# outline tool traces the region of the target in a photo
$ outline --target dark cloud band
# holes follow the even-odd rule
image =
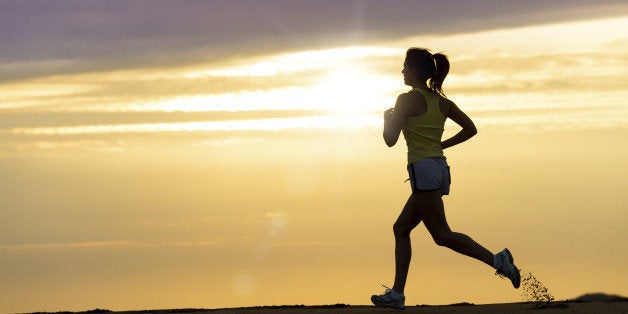
[[[153,66],[178,65],[281,50],[295,50],[356,44],[371,40],[392,39],[426,34],[471,32],[482,30],[624,14],[628,14],[628,5],[623,1],[608,0],[594,2],[577,0],[508,2],[493,0],[471,1],[409,1],[405,0],[375,1],[324,0],[320,1],[284,0],[265,1],[241,0],[185,1],[123,1],[44,0],[38,1],[0,1],[0,81],[62,73]]]

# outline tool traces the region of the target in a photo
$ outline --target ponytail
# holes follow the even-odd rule
[[[432,55],[428,49],[412,47],[408,49],[406,53],[406,58],[404,64],[418,70],[418,76],[415,78],[426,82],[429,78],[428,87],[431,91],[444,97],[445,96],[442,89],[443,82],[448,73],[450,68],[450,64],[446,55],[439,53]]]
[[[436,69],[434,73],[430,78],[429,84],[429,88],[433,91],[443,96],[445,96],[444,92],[442,91],[442,87],[444,80],[448,73],[450,68],[450,64],[446,55],[439,53],[433,55],[433,59],[435,63]]]

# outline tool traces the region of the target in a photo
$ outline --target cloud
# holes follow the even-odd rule
[[[221,132],[226,131],[230,132],[253,131],[275,131],[305,129],[339,129],[350,130],[368,127],[379,127],[381,123],[380,118],[367,116],[355,117],[331,116],[318,116],[287,118],[276,118],[241,120],[210,121],[190,122],[156,123],[124,124],[100,125],[90,125],[55,127],[15,128],[8,129],[0,134],[19,135],[88,135],[144,133],[170,133],[193,132]]]
[[[55,243],[41,243],[19,244],[4,244],[0,245],[0,251],[15,250],[27,250],[50,249],[78,249],[101,248],[127,248],[132,246],[132,243],[129,241],[96,241],[94,242],[77,242]]]
[[[161,68],[129,70],[67,75],[33,80],[25,84],[6,84],[1,88],[5,96],[0,105],[12,109],[0,111],[0,134],[11,141],[30,140],[46,143],[70,137],[131,134],[186,134],[296,130],[347,129],[381,127],[381,108],[394,101],[394,94],[402,88],[399,71],[404,49],[411,43],[423,42],[451,53],[452,70],[446,82],[446,92],[469,113],[492,113],[481,117],[478,124],[511,126],[528,124],[561,123],[566,126],[616,127],[623,122],[615,116],[624,116],[626,59],[627,40],[623,35],[609,30],[626,28],[628,17],[585,21],[443,36],[422,36],[364,46],[302,51],[249,57],[223,63],[210,63],[167,71]],[[545,110],[581,110],[585,115],[567,114],[557,120],[556,113]],[[37,148],[64,148],[61,143]],[[517,117],[525,110],[529,111],[524,118]],[[578,40],[583,36],[591,39],[587,41]],[[358,94],[346,92],[358,90]]]
[[[499,93],[503,94],[516,93],[546,93],[549,89],[554,93],[568,93],[578,89],[605,92],[622,91],[626,88],[621,79],[627,69],[628,58],[623,51],[611,52],[601,50],[593,52],[557,53],[553,54],[545,53],[515,56],[486,56],[456,61],[455,85],[448,89],[455,94],[492,94]]]
[[[543,23],[617,15],[627,12],[628,3],[612,0],[591,2],[582,0],[506,2],[494,0],[472,1],[411,1],[407,0],[379,1],[327,0],[318,1],[292,0],[259,1],[239,0],[187,1],[183,4],[170,1],[87,1],[71,0],[49,1],[5,1],[0,2],[0,66],[3,70],[0,81],[65,73],[96,71],[134,67],[149,67],[188,64],[204,61],[247,56],[254,54],[358,44],[369,41],[430,34],[448,34]]]
[[[193,241],[163,242],[127,241],[129,240],[112,241],[72,242],[46,243],[9,244],[0,244],[0,251],[31,250],[55,250],[78,249],[95,249],[99,248],[116,249],[139,248],[176,248],[213,246],[222,244],[226,240],[236,240],[243,239],[246,237],[210,237],[206,239]]]

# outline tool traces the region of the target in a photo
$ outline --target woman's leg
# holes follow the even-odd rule
[[[436,244],[447,247],[457,252],[476,259],[483,262],[492,267],[494,264],[494,255],[488,250],[468,236],[464,234],[451,231],[446,220],[442,198],[439,191],[419,192],[412,193],[416,200],[419,216],[432,236]]]
[[[398,293],[403,294],[406,282],[411,256],[411,246],[410,233],[421,221],[416,200],[411,196],[410,196],[393,227],[395,238],[395,278],[393,290]]]

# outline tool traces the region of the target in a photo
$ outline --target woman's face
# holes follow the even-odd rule
[[[404,65],[402,71],[403,76],[404,80],[404,84],[411,86],[416,82],[416,69],[413,68],[408,66],[404,61]]]

